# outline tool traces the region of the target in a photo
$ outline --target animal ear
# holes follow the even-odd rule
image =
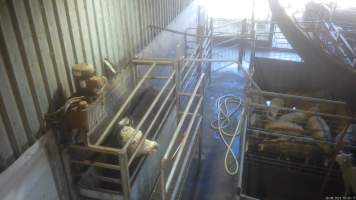
[[[127,126],[130,125],[130,121],[132,121],[127,117],[125,117],[119,121],[119,125],[123,126]]]

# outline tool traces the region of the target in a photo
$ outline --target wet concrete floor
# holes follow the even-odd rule
[[[243,72],[237,68],[236,64],[228,65],[225,63],[214,63],[212,66],[211,80],[205,92],[204,112],[202,148],[202,162],[200,168],[200,173],[196,176],[192,177],[188,177],[185,187],[183,191],[182,199],[187,200],[227,200],[236,199],[237,179],[237,175],[233,176],[228,175],[225,171],[224,164],[224,157],[226,148],[217,131],[212,129],[210,126],[211,121],[216,119],[217,112],[216,101],[220,96],[228,95],[232,94],[243,98],[245,81],[246,79]],[[260,57],[296,61],[300,61],[300,58],[297,54],[289,52],[281,52],[266,51],[262,52],[256,52],[256,57]],[[238,59],[238,48],[214,48],[213,53],[215,59]],[[243,59],[242,67],[247,70],[249,65],[250,56],[250,51],[247,50]],[[237,138],[233,147],[234,151],[238,153],[239,138]],[[238,118],[236,115],[236,122]]]
[[[212,129],[209,124],[216,119],[217,112],[216,101],[220,96],[229,95],[235,95],[243,98],[245,80],[243,72],[234,64],[226,66],[226,63],[214,63],[212,66],[212,71],[210,83],[207,87],[205,94],[204,112],[202,148],[202,161],[199,175],[193,179],[192,177],[188,177],[182,199],[203,200],[222,200],[233,199],[236,193],[237,176],[230,176],[225,172],[224,163],[224,157],[226,149],[217,131]],[[221,49],[215,49],[215,54],[214,58],[225,59],[236,59],[238,51],[234,49],[225,50]],[[238,145],[234,145],[234,149],[238,150]],[[245,67],[248,65],[245,62]],[[223,70],[219,68],[224,67]]]

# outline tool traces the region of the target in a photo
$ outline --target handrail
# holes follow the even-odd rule
[[[187,155],[191,155],[193,147],[193,144],[196,139],[196,138],[198,134],[199,129],[202,123],[202,117],[199,117],[197,124],[193,133],[193,136],[190,143],[186,153]],[[182,162],[181,170],[180,170],[177,178],[176,185],[178,185],[179,186],[182,180],[182,174],[187,167],[188,166],[186,166],[188,162],[189,156],[186,156]],[[175,199],[175,197],[178,191],[177,192],[178,188],[179,187],[175,187],[172,193],[171,199]]]
[[[177,155],[174,159],[174,163],[173,163],[171,172],[168,177],[167,180],[166,185],[166,189],[167,191],[172,181],[175,170],[177,167],[179,161],[182,155],[183,150],[186,144],[186,140],[184,141],[183,141],[182,145],[179,150]],[[191,120],[189,124],[186,133],[188,134],[184,137],[189,137],[189,134],[194,123],[199,110],[201,108],[203,100],[203,97],[200,97],[200,99],[196,107],[192,116],[193,119]]]
[[[149,115],[158,102],[158,101],[162,95],[164,91],[168,86],[171,81],[172,81],[174,76],[175,76],[176,72],[174,71],[164,85],[153,101],[149,107],[146,111],[144,115],[141,119],[137,126],[136,126],[135,130],[133,134],[126,143],[123,148],[125,151],[132,142],[138,132],[141,128],[141,127]],[[143,141],[145,140],[141,140],[141,142]],[[146,131],[145,136],[147,133]]]
[[[202,83],[204,76],[204,72],[200,77],[193,92],[192,91],[192,95],[190,98],[182,116],[181,117],[178,125],[177,126],[176,130],[173,135],[172,140],[173,141],[175,141],[176,140],[180,130],[182,128],[183,124],[184,121],[187,116],[186,112],[187,113],[191,107],[194,99],[195,94],[196,95],[200,85]],[[163,157],[163,159],[167,160],[173,148],[174,143],[172,141],[169,145],[165,154]]]
[[[209,46],[209,37],[204,40],[199,40],[199,44],[194,53],[187,59],[180,56],[178,47],[176,58],[136,58],[131,61],[136,70],[138,66],[145,66],[145,72],[138,81],[131,92],[114,115],[100,134],[95,141],[90,141],[90,136],[94,133],[90,133],[86,138],[86,144],[81,144],[69,145],[69,147],[76,151],[82,151],[89,152],[89,155],[93,155],[92,161],[83,160],[78,160],[78,158],[73,158],[72,162],[83,165],[119,170],[122,177],[117,179],[121,183],[120,192],[124,199],[130,199],[133,178],[137,172],[138,168],[132,173],[130,168],[136,156],[144,144],[147,136],[154,131],[154,135],[160,131],[164,122],[170,115],[164,112],[167,106],[169,110],[176,106],[177,116],[177,126],[175,130],[172,134],[173,136],[170,142],[163,158],[173,151],[172,141],[176,142],[179,132],[182,128],[188,116],[191,118],[188,127],[189,135],[195,138],[198,131],[203,117],[202,113],[198,113],[203,108],[203,89],[204,91],[203,83],[205,74],[201,72],[201,65],[198,65],[199,62],[214,62],[214,59],[205,59],[204,55]],[[123,116],[131,102],[148,79],[155,79],[162,81],[159,90],[136,126],[133,134],[122,147],[112,147],[103,143]],[[127,150],[144,124],[146,129],[132,153]],[[118,158],[118,163],[115,164],[103,162],[96,157],[97,155],[101,156],[101,154],[109,155]],[[153,74],[155,69],[159,66],[168,67],[173,67],[169,71],[169,75],[162,76]],[[180,83],[185,84],[188,80],[190,84],[193,78],[195,86],[188,86],[194,88],[191,93],[180,89]],[[180,106],[179,97],[185,97],[189,99],[184,112],[180,112],[179,104]],[[185,142],[183,142],[181,151],[177,151],[177,160],[174,165],[177,168],[179,160],[183,160],[183,149],[187,149]],[[150,118],[149,116],[155,108],[155,115]],[[157,124],[158,120],[162,114],[164,119]],[[192,130],[199,120],[197,127],[193,133]],[[194,107],[194,113],[189,113],[194,104]],[[180,68],[182,63],[184,63],[184,69]],[[193,142],[190,137],[189,144]],[[186,157],[183,162],[186,163]],[[170,181],[173,175],[170,175]],[[198,90],[202,90],[199,94]]]
[[[135,96],[137,92],[143,84],[145,80],[155,68],[158,65],[154,62],[149,68],[145,74],[133,90],[129,96],[125,101],[118,112],[115,114],[110,122],[105,128],[101,135],[97,141],[94,146],[98,146],[102,143],[119,119],[126,108],[132,100],[134,96]]]
[[[339,30],[337,26],[331,21],[329,20],[325,20],[322,18],[313,21],[303,21],[297,20],[297,18],[293,15],[293,19],[299,28],[305,32],[305,33],[312,32],[317,36],[322,43],[321,37],[328,42],[324,42],[326,43],[331,41],[333,45],[343,56],[342,60],[353,67],[355,67],[356,63],[356,53],[349,43],[346,39],[343,33],[344,32],[343,30]],[[319,28],[316,30],[305,30],[307,29],[300,24],[304,24],[302,23],[312,24],[316,24]],[[328,37],[324,37],[322,36],[325,36],[326,33]]]
[[[320,116],[322,116],[336,118],[348,120],[352,120],[353,118],[348,116],[335,114],[324,113],[311,111],[303,110],[299,109],[295,109],[283,107],[274,106],[276,107],[273,107],[282,111],[302,112],[308,114],[316,114]],[[264,104],[253,103],[249,103],[249,105],[258,108],[268,108],[268,106]]]
[[[250,89],[246,92],[254,94],[261,94],[267,96],[278,97],[295,98],[303,100],[311,101],[316,102],[329,103],[333,104],[346,105],[346,103],[342,101],[332,100],[323,99],[319,98],[303,96],[296,95],[290,94],[286,94],[271,92],[259,90],[258,91],[254,89]]]
[[[187,130],[187,139],[190,134],[191,129],[198,115],[198,112],[201,108],[204,96],[197,96],[199,88],[203,91],[203,87],[204,73],[202,73],[199,78],[195,86],[193,91],[190,96],[189,100],[180,118],[167,149],[164,154],[161,160],[160,178],[161,194],[162,199],[165,200],[166,196],[167,188],[171,185],[172,179],[178,165],[178,163],[182,155],[183,150],[186,145],[186,141],[183,141],[178,152],[177,156],[174,157],[174,162],[171,170],[169,174],[166,174],[167,161],[171,159],[171,154],[174,146],[176,142],[178,136],[181,130],[195,99],[195,98],[199,97],[199,100],[193,114],[192,114]],[[167,184],[166,183],[166,175],[168,175]],[[173,154],[176,155],[176,153]]]
[[[130,166],[138,151],[144,143],[145,139],[146,139],[148,134],[151,130],[153,127],[153,126],[157,120],[159,115],[160,115],[163,110],[163,109],[166,105],[169,99],[173,93],[174,90],[176,86],[174,83],[174,85],[170,90],[168,94],[163,102],[160,107],[156,114],[151,123],[143,135],[137,147],[129,160],[129,166]],[[161,91],[163,91],[162,89]],[[131,138],[133,138],[132,136]],[[168,84],[168,81],[167,82]]]

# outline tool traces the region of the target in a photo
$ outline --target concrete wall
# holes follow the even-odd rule
[[[8,168],[0,174],[0,195],[2,200],[22,200],[26,199],[41,200],[53,200],[60,199],[59,191],[57,188],[53,171],[51,170],[50,159],[47,155],[46,144],[52,137],[52,135],[48,134],[44,136],[28,149],[24,152],[22,156],[18,159]]]
[[[70,199],[69,189],[66,185],[61,161],[56,150],[54,143],[54,138],[52,134],[47,134],[40,139],[36,141],[21,157],[8,168],[0,174],[0,198],[6,200],[45,200],[60,199],[65,200]],[[175,47],[177,43],[182,43],[184,37],[169,33],[162,32],[149,44],[141,51],[140,56],[168,57],[174,57],[175,53]],[[184,10],[168,27],[177,30],[183,31],[188,27],[194,27],[196,22],[197,4],[194,3]],[[112,100],[122,94],[114,91],[119,91],[123,86],[122,82],[127,82],[129,78],[129,68],[117,78],[117,89],[113,89]]]

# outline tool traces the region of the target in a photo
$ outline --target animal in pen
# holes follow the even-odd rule
[[[285,103],[283,99],[279,98],[274,98],[270,101],[270,105],[268,109],[267,110],[267,118],[271,120],[277,119],[276,118],[277,116],[279,111],[279,107],[283,107]]]
[[[319,116],[313,116],[309,118],[307,123],[306,125],[308,132],[314,139],[327,141],[330,142],[332,141],[330,128],[329,127],[323,118]],[[327,154],[331,153],[331,150],[330,145],[326,144],[318,144],[323,150],[325,154]]]
[[[325,195],[320,193],[321,187],[327,174],[330,174],[326,185],[325,194],[339,194],[343,190],[341,172],[337,166],[333,165],[333,156],[336,148],[336,138],[343,132],[340,131],[345,124],[350,122],[346,113],[339,108],[346,106],[338,103],[319,102],[302,97],[273,93],[280,96],[284,103],[283,106],[273,107],[272,110],[277,111],[274,118],[267,117],[271,114],[271,106],[266,103],[275,97],[265,95],[259,103],[252,102],[248,107],[249,111],[247,118],[247,151],[245,156],[243,187],[247,195],[255,197],[259,199],[288,199],[292,193],[295,199],[319,199]],[[347,139],[348,145],[353,145],[352,141]]]
[[[299,136],[303,135],[304,129],[303,127],[291,122],[277,121],[271,121],[273,122],[269,122],[265,125],[265,129],[290,135],[299,135]]]
[[[133,99],[123,116],[125,116],[116,125],[105,140],[103,141],[103,145],[112,148],[122,149],[132,135],[132,144],[128,146],[128,156],[131,156],[134,151],[138,148],[138,143],[143,139],[143,135],[149,126],[150,121],[143,123],[142,127],[135,133],[135,128],[148,108],[147,104],[153,101],[153,100],[157,94],[156,90],[151,88],[147,88],[140,91],[136,98]],[[108,169],[103,169],[95,167],[81,167],[74,165],[76,166],[72,166],[72,173],[78,174],[79,173],[84,174],[80,179],[76,180],[81,188],[101,188],[105,190],[122,191],[122,187],[119,180],[122,178],[120,171]],[[158,148],[159,144],[155,140],[159,135],[156,134],[159,122],[163,119],[163,113],[161,113],[158,118],[157,123],[152,126],[152,128],[132,162],[132,164],[129,168],[129,176],[134,179],[143,166],[148,155],[150,154],[154,155]],[[118,156],[108,154],[88,153],[83,154],[77,152],[70,153],[72,159],[87,160],[91,162],[99,162],[111,165],[118,165],[119,163]],[[158,108],[154,108],[152,112],[148,114],[151,119],[155,116]],[[111,180],[107,179],[103,180],[99,177],[110,177]],[[167,104],[165,109],[167,109]]]
[[[301,112],[292,112],[283,115],[279,117],[278,121],[286,122],[295,123],[299,125],[303,125],[310,116],[310,114],[308,114]]]
[[[284,139],[280,138],[278,139],[267,140],[262,143],[258,145],[259,149],[259,151],[264,152],[264,151],[269,152],[278,152],[278,156],[279,158],[283,158],[288,160],[292,158],[293,158],[304,161],[307,165],[311,158],[316,158],[321,151],[319,147],[313,144],[291,139]]]
[[[350,187],[354,193],[355,191],[356,193],[356,166],[355,168],[352,164],[352,154],[349,154],[341,153],[337,155],[335,159],[339,166],[341,170],[343,179],[344,181],[345,191],[344,196],[346,196],[350,195]]]
[[[281,98],[280,97],[269,100],[270,104],[261,102],[258,106],[251,105],[250,124],[250,131],[253,136],[249,140],[252,149],[256,148],[257,152],[272,153],[278,158],[303,160],[308,162],[312,159],[317,160],[320,164],[325,166],[329,164],[330,156],[334,149],[333,143],[334,137],[340,134],[340,127],[344,125],[346,121],[338,118],[328,117],[328,114],[337,115],[342,106],[320,102],[310,102],[292,98]],[[345,114],[344,110],[340,114]],[[322,114],[320,111],[327,112]]]
[[[356,126],[355,124],[351,124],[346,131],[346,132],[341,142],[341,143],[343,146],[343,151],[348,152],[349,152],[353,150],[352,145],[356,143]],[[339,143],[341,139],[342,134],[338,134],[335,138],[335,143]]]
[[[137,152],[136,157],[138,157],[144,155],[149,155],[149,154],[154,152],[157,150],[158,146],[157,142],[146,139],[143,140],[145,140],[141,146],[141,147],[138,146],[140,142],[143,138],[143,132],[139,130],[135,131],[135,130],[130,124],[124,123],[118,123],[123,126],[118,134],[117,132],[117,138],[123,145],[126,144],[132,137],[132,144],[128,146],[128,151],[129,155],[133,154],[136,149],[139,148],[138,153]],[[124,119],[120,121],[127,121],[125,117]]]

